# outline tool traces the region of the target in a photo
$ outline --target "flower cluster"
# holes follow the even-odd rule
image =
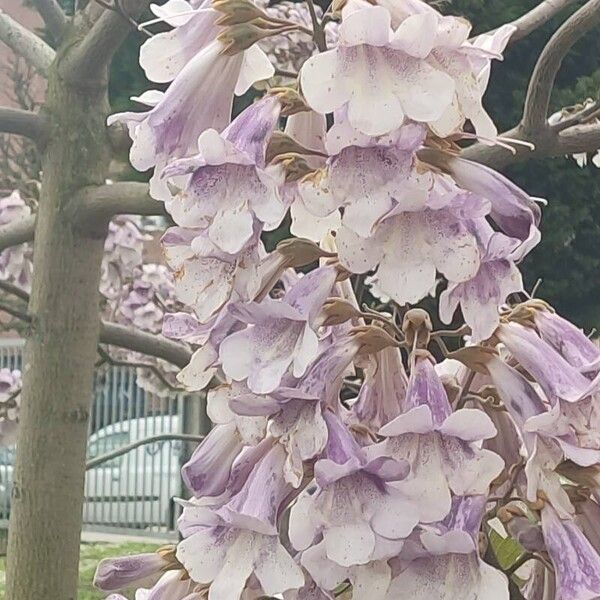
[[[112,117],[126,122],[133,140],[131,163],[141,171],[154,166],[152,193],[163,201],[175,224],[162,237],[166,260],[174,275],[174,298],[182,305],[164,315],[163,334],[193,346],[192,360],[176,377],[189,390],[207,389],[207,412],[214,426],[181,470],[192,499],[182,501],[179,544],[156,553],[102,561],[95,584],[108,593],[139,586],[138,596],[155,600],[236,600],[278,596],[288,600],[434,598],[509,599],[509,586],[522,585],[526,597],[587,600],[600,595],[600,546],[592,524],[598,505],[600,348],[541,301],[526,299],[517,265],[540,240],[537,201],[496,171],[460,157],[460,139],[506,145],[481,104],[493,58],[498,60],[514,29],[511,25],[472,39],[465,20],[443,15],[421,0],[347,0],[304,18],[301,9],[277,12],[244,0],[217,0],[207,3],[171,1],[153,11],[173,28],[146,41],[139,60],[151,80],[171,83],[166,91],[140,97],[152,110]],[[304,57],[296,86],[271,88],[231,120],[232,97],[276,73],[258,43],[275,59],[283,35]],[[450,324],[459,308],[466,325],[456,330],[435,330],[429,313],[413,306],[440,286],[439,319]],[[154,323],[145,288],[135,289],[120,310],[125,319],[137,315]],[[293,236],[268,251],[262,234],[288,225]],[[385,300],[385,313],[361,307],[363,286]],[[509,565],[499,556],[498,538],[511,538],[519,558]],[[445,340],[467,334],[468,342],[451,353]],[[325,19],[340,21],[326,50]],[[308,29],[315,41],[308,51],[295,46]]]
[[[32,276],[32,263],[33,249],[32,244],[28,243],[8,248],[0,254],[0,280],[13,284],[26,291],[31,290]],[[0,199],[0,225],[5,225],[12,222],[27,218],[31,215],[31,209],[16,189],[8,196]]]
[[[130,216],[117,216],[109,223],[101,269],[100,289],[103,317],[107,320],[153,333],[161,333],[165,312],[182,308],[175,298],[173,278],[164,264],[144,263],[144,247],[152,238],[143,231],[138,218]],[[162,395],[168,394],[177,383],[175,377],[178,371],[169,363],[127,351],[110,348],[110,357],[118,361],[139,364],[148,364],[151,368],[138,368],[138,384],[148,391]],[[0,255],[0,280],[10,284],[26,293],[30,292],[33,270],[33,247],[30,242],[4,250]],[[10,196],[0,199],[0,224],[7,224],[30,216],[32,211],[16,190]]]
[[[20,405],[20,393],[22,382],[21,371],[2,368],[0,371],[0,446],[10,446],[15,444]]]

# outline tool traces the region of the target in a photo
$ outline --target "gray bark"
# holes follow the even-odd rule
[[[50,132],[42,157],[43,175],[35,235],[34,262],[35,276],[29,306],[31,332],[26,345],[18,449],[15,465],[8,547],[6,600],[32,600],[36,598],[75,600],[77,593],[79,550],[82,514],[88,416],[92,393],[93,372],[100,324],[98,289],[105,228],[79,230],[65,217],[80,187],[104,184],[109,161],[109,147],[105,124],[108,107],[105,75],[80,87],[76,81],[67,81],[57,72],[56,63],[48,69],[49,86],[45,111]]]

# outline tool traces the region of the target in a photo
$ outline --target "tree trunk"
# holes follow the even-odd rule
[[[24,355],[24,383],[22,393],[19,436],[13,486],[7,565],[7,600],[74,600],[77,595],[79,551],[83,502],[87,431],[99,326],[99,280],[106,224],[100,223],[94,232],[78,230],[69,223],[74,193],[80,187],[104,183],[109,157],[105,120],[108,110],[105,81],[67,82],[59,73],[61,50],[50,70],[46,112],[51,128],[42,159],[43,176],[35,240],[33,289],[29,309],[33,322]],[[69,48],[80,33],[73,29],[72,39],[64,42],[62,48]]]

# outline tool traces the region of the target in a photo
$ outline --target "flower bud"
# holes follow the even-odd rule
[[[355,340],[359,342],[360,348],[358,354],[374,354],[388,347],[394,347],[398,346],[398,341],[380,327],[370,325],[353,328],[351,332]]]
[[[157,580],[163,572],[173,567],[174,554],[172,549],[162,549],[155,553],[150,553],[114,558],[105,558],[98,565],[94,578],[94,586],[105,592],[115,592],[125,588],[139,586],[145,583],[154,576]]]
[[[216,22],[217,25],[228,26],[242,24],[260,18],[269,19],[268,15],[253,3],[249,0],[213,0],[212,4],[212,8],[224,14]]]
[[[430,317],[426,311],[417,308],[407,311],[403,319],[402,330],[405,335],[407,344],[412,348],[426,348],[429,342],[431,330],[433,329]]]
[[[283,256],[286,260],[286,267],[298,268],[309,264],[315,262],[321,258],[330,258],[338,256],[334,253],[323,250],[314,242],[304,238],[291,238],[280,242],[276,248],[276,252]]]
[[[349,302],[338,298],[331,298],[324,303],[321,314],[323,319],[322,326],[328,326],[339,325],[354,318],[358,318],[362,315],[359,310]]]

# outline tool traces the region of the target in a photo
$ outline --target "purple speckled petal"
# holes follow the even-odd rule
[[[561,520],[551,505],[547,504],[542,510],[542,528],[547,549],[554,565],[557,577],[557,597],[561,600],[593,600],[600,595],[600,557],[596,551],[577,526],[573,520]]]

